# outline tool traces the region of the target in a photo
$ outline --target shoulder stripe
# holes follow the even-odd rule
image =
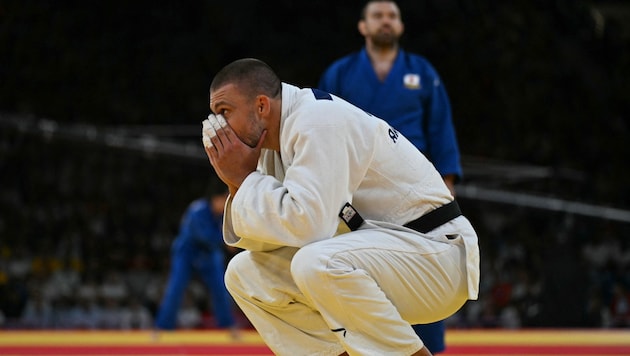
[[[331,95],[328,93],[318,89],[314,88],[311,89],[314,95],[317,100],[333,100]]]

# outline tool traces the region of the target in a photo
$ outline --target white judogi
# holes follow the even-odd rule
[[[257,171],[247,177],[236,194],[227,200],[223,234],[227,244],[245,249],[231,260],[226,273],[226,284],[229,291],[268,345],[277,355],[338,355],[345,350],[352,355],[411,355],[423,345],[409,324],[426,323],[444,319],[458,310],[468,299],[477,299],[479,279],[479,253],[476,233],[465,217],[461,216],[424,235],[400,226],[452,200],[451,194],[433,165],[410,143],[384,121],[372,116],[337,97],[309,89],[302,89],[283,83],[280,137],[281,153],[263,150]],[[339,212],[345,202],[350,202],[367,221],[356,231],[338,234]]]

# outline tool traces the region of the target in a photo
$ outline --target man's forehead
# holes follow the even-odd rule
[[[385,1],[381,2],[377,1],[378,2],[371,2],[366,9],[368,14],[372,13],[384,13],[382,12],[388,13],[393,12],[398,14],[399,10],[396,4],[392,2],[389,2]]]
[[[228,83],[210,91],[210,107],[213,108],[218,105],[227,103],[232,102],[234,97],[237,92],[236,87],[233,83]]]

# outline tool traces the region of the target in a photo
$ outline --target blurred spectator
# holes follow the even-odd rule
[[[122,276],[122,272],[115,270],[110,270],[106,272],[105,277],[100,287],[100,296],[105,300],[112,300],[116,301],[120,304],[129,295],[128,291],[128,287],[124,280]]]
[[[36,290],[31,293],[24,310],[20,318],[20,322],[21,326],[30,329],[43,329],[52,328],[54,325],[53,307],[49,300],[45,299],[41,291]]]
[[[618,283],[613,286],[613,294],[612,301],[610,305],[611,321],[611,326],[618,328],[625,328],[630,327],[630,291],[623,284]]]
[[[137,329],[151,329],[153,322],[152,316],[148,308],[141,303],[137,298],[133,297],[129,299],[128,304],[122,311],[121,319],[120,328],[124,330]]]
[[[591,293],[590,291],[589,298],[585,310],[584,326],[592,328],[603,327],[609,327],[611,323],[611,313],[609,309],[604,304],[602,300],[600,291],[596,288],[591,288]]]
[[[177,318],[176,322],[177,328],[182,329],[193,329],[197,328],[201,325],[202,319],[202,314],[200,310],[197,306],[194,300],[189,292],[185,292],[182,303],[177,314]]]
[[[72,319],[71,312],[75,305],[75,301],[69,296],[59,296],[51,299],[51,303],[53,308],[53,324],[55,329],[68,329],[72,327]]]
[[[63,260],[53,271],[45,282],[44,288],[47,298],[54,298],[73,296],[80,283],[80,273],[72,266],[71,262],[67,260]]]
[[[593,241],[585,244],[582,249],[582,253],[587,262],[597,269],[605,268],[609,262],[616,262],[621,260],[621,245],[619,240],[615,238],[616,237],[607,231],[603,234],[597,234],[593,236]]]
[[[517,329],[521,327],[521,319],[520,314],[518,309],[514,303],[509,303],[508,305],[504,306],[501,310],[499,317],[499,327],[507,329]]]
[[[77,298],[84,300],[88,300],[93,302],[100,298],[100,290],[101,288],[98,283],[95,277],[91,275],[85,275],[81,284],[77,288],[76,292]]]
[[[109,297],[104,297],[102,300],[102,307],[98,323],[99,328],[106,329],[121,329],[124,312],[121,299]]]
[[[24,243],[20,241],[14,246],[10,250],[11,252],[6,265],[6,272],[8,276],[13,278],[24,279],[30,274],[32,266],[32,257],[29,252],[27,247]]]
[[[137,252],[130,255],[129,258],[129,263],[124,275],[125,282],[128,287],[129,293],[132,299],[139,299],[144,303],[146,292],[146,288],[152,278],[153,273],[150,268],[150,262],[148,257],[145,252]],[[143,251],[147,249],[146,247],[142,247]]]
[[[73,329],[95,329],[99,327],[99,322],[102,317],[102,312],[100,307],[93,298],[86,297],[78,297],[71,299],[72,302],[66,314],[65,327]]]

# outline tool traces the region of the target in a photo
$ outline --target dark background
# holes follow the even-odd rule
[[[230,61],[242,57],[257,57],[271,64],[285,81],[302,86],[315,86],[322,71],[333,60],[360,47],[363,42],[355,27],[361,2],[336,2],[246,1],[124,2],[40,1],[33,3],[0,1],[0,43],[3,53],[0,60],[0,109],[49,117],[61,122],[86,122],[105,125],[166,124],[196,124],[207,115],[207,90],[213,74]],[[442,75],[452,100],[454,115],[463,154],[577,169],[592,179],[587,198],[593,202],[627,205],[628,190],[623,169],[628,150],[624,140],[628,131],[629,49],[627,18],[605,17],[604,23],[597,23],[598,16],[620,14],[620,10],[605,11],[611,4],[623,7],[627,2],[571,1],[471,1],[402,1],[401,6],[406,26],[403,46],[428,57]]]
[[[283,80],[300,86],[316,86],[321,73],[334,59],[360,48],[364,42],[355,28],[362,2],[354,1],[150,1],[0,1],[0,111],[5,119],[0,136],[0,242],[8,261],[20,248],[35,260],[45,255],[62,261],[74,259],[82,276],[101,278],[106,268],[125,271],[133,257],[144,257],[150,270],[163,274],[168,264],[168,247],[186,203],[203,192],[208,177],[214,175],[205,159],[180,158],[145,150],[117,149],[110,145],[46,133],[32,121],[43,118],[60,128],[84,125],[97,130],[133,128],[155,133],[156,127],[166,128],[156,139],[178,143],[199,143],[197,128],[209,112],[207,92],[212,76],[224,65],[240,57],[258,57],[274,67]],[[630,208],[627,172],[630,101],[630,1],[517,0],[513,1],[471,0],[400,1],[406,29],[402,46],[427,57],[440,73],[451,99],[457,133],[464,162],[506,163],[542,167],[551,173],[538,180],[517,180],[489,175],[465,173],[464,183],[484,185],[621,209]],[[461,204],[480,231],[485,271],[481,297],[491,300],[460,325],[493,327],[500,324],[501,311],[516,303],[526,326],[602,326],[601,318],[590,314],[592,303],[608,309],[614,304],[614,286],[622,285],[630,291],[630,257],[594,267],[584,256],[584,249],[612,239],[620,253],[630,250],[627,241],[628,224],[571,214],[483,202],[463,198]],[[3,291],[24,290],[4,304],[4,313],[16,318],[32,290],[30,274],[25,280],[4,279]],[[543,287],[534,300],[501,300],[523,274]],[[176,131],[182,127],[193,127],[193,133]]]

